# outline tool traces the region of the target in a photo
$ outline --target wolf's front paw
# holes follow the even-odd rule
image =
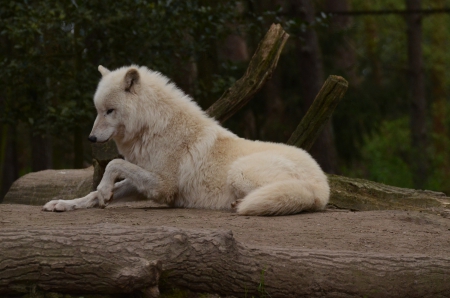
[[[105,208],[105,207],[109,202],[111,199],[113,195],[113,185],[104,184],[100,183],[101,184],[97,187],[98,197],[98,204],[100,208]]]
[[[63,211],[73,210],[75,206],[70,204],[69,204],[63,200],[52,200],[44,205],[42,209],[42,211],[46,211],[65,212]]]

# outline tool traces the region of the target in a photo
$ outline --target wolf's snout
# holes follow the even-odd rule
[[[88,137],[88,140],[93,143],[97,142],[97,137],[92,135]]]

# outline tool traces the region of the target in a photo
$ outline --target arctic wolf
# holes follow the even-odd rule
[[[42,208],[46,211],[63,211],[98,206],[103,208],[111,201],[131,192],[137,192],[157,202],[176,207],[218,209],[234,209],[240,215],[281,215],[294,214],[306,210],[323,210],[329,199],[329,187],[327,178],[317,163],[306,151],[288,145],[242,139],[221,126],[213,119],[207,116],[193,100],[162,75],[145,67],[130,66],[111,71],[99,65],[102,76],[94,97],[94,103],[98,113],[89,138],[92,142],[104,142],[113,139],[124,158],[112,160],[107,166],[102,180],[97,189],[84,197],[72,200],[52,200]]]

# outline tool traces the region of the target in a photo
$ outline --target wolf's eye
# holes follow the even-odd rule
[[[115,109],[109,109],[108,111],[107,109],[107,114],[111,114],[114,110]]]

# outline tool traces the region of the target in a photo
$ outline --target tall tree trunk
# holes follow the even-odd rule
[[[18,164],[17,147],[17,132],[15,126],[11,125],[3,125],[2,134],[1,146],[2,150],[1,151],[2,155],[0,158],[2,158],[1,163],[2,167],[0,169],[2,171],[1,176],[0,201],[1,204],[3,198],[8,191],[10,187],[13,183],[19,176]]]
[[[334,15],[331,19],[330,30],[332,34],[337,34],[341,36],[339,40],[338,46],[333,49],[335,53],[333,59],[335,65],[338,70],[342,71],[345,78],[349,81],[351,86],[355,86],[359,83],[360,79],[357,73],[357,62],[354,43],[349,34],[345,34],[348,29],[352,26],[352,18],[347,15]],[[326,7],[327,11],[350,11],[350,5],[348,0],[326,0]]]
[[[307,28],[301,35],[302,40],[297,41],[297,46],[299,54],[299,66],[301,73],[299,80],[302,87],[302,97],[304,100],[304,110],[307,110],[314,100],[321,87],[324,80],[323,66],[317,34],[313,28]],[[324,171],[328,173],[337,173],[337,155],[333,135],[332,125],[330,120],[326,125],[321,135],[317,138],[316,142],[310,151],[311,155],[318,161]],[[310,24],[313,24],[315,19],[315,12],[312,0],[300,0],[291,2],[292,9],[297,15]]]
[[[286,121],[287,117],[286,102],[282,95],[283,91],[282,71],[279,67],[273,73],[271,77],[261,91],[261,96],[263,97],[265,109],[264,112],[264,117],[259,117],[261,122],[259,130],[259,137],[263,140],[278,142],[286,142],[291,132],[290,123]],[[279,7],[283,7],[287,8],[289,4],[289,1],[283,0],[260,0],[257,12],[258,14],[262,14],[266,11],[276,11]]]
[[[83,138],[81,126],[75,124],[73,131],[73,139],[74,143],[73,144],[74,155],[73,168],[83,168],[84,153],[83,140],[87,138]],[[82,53],[83,49],[79,45],[78,40],[80,37],[80,25],[75,23],[74,27],[73,42],[73,49],[75,53],[73,63],[74,61],[74,80],[80,78],[81,69],[82,65]]]
[[[426,157],[427,143],[426,112],[425,86],[423,65],[422,44],[422,29],[421,14],[408,14],[407,19],[408,27],[407,31],[408,39],[408,54],[411,97],[411,120],[412,156],[413,175],[414,183],[416,188],[423,188],[428,177],[428,162]],[[421,0],[406,0],[406,5],[408,10],[421,10]]]
[[[265,120],[262,124],[260,135],[262,139],[278,142],[285,142],[289,137],[291,131],[285,132],[287,124],[285,120],[286,107],[282,97],[282,83],[280,71],[279,70],[274,72],[272,77],[266,84],[262,91],[265,101]]]
[[[445,21],[443,16],[438,16],[442,22],[433,22],[431,41],[431,45],[435,53],[432,57],[431,76],[432,95],[434,99],[432,105],[433,129],[433,143],[436,157],[441,161],[437,166],[436,171],[438,171],[443,182],[442,186],[442,190],[450,195],[450,185],[446,182],[450,180],[450,153],[449,132],[446,123],[447,116],[450,116],[447,103],[447,96],[445,80],[446,76],[445,57],[448,54],[446,46],[441,42],[447,38],[449,30],[442,25]],[[445,8],[445,0],[432,0],[431,3],[440,8]]]
[[[31,153],[32,161],[32,166],[31,168],[33,172],[39,171],[52,168],[52,145],[50,136],[46,135],[36,134],[32,134],[31,139],[32,155]]]
[[[366,47],[367,55],[370,61],[371,66],[374,80],[376,85],[381,87],[383,74],[382,69],[380,58],[377,52],[378,47],[379,35],[376,24],[375,16],[369,15],[364,18],[364,27],[366,35]],[[370,3],[365,1],[363,7],[367,10],[371,9]]]
[[[84,158],[83,159],[84,153],[83,140],[84,140],[81,127],[77,126],[76,125],[73,132],[74,140],[73,144],[74,156],[74,161],[73,165],[75,169],[83,168],[83,164]]]

